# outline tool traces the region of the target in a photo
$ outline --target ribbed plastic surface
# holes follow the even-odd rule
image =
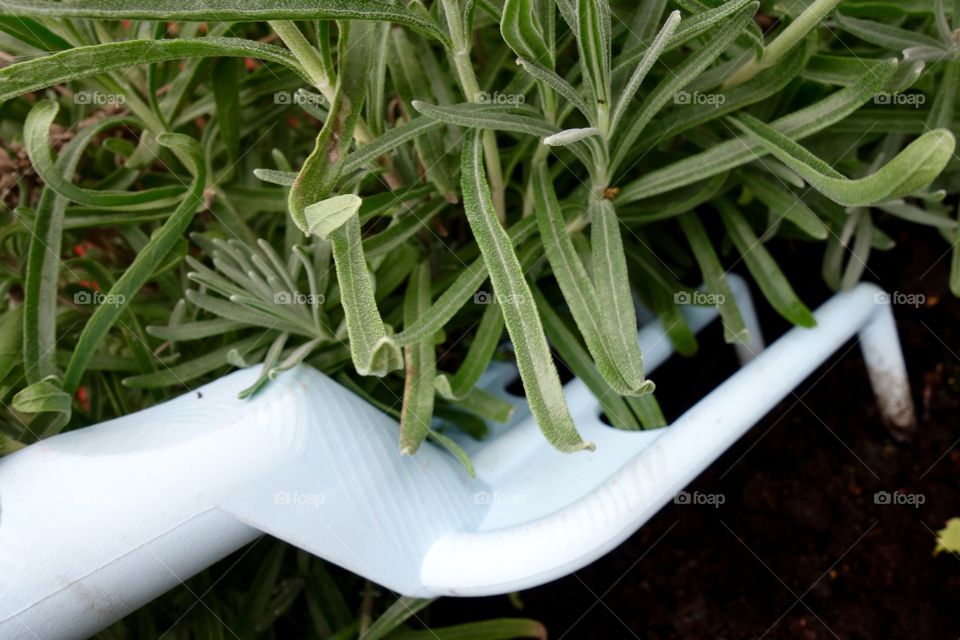
[[[584,437],[597,443],[597,451],[563,455],[550,447],[523,406],[510,426],[493,428],[493,437],[481,444],[464,441],[475,462],[479,477],[471,479],[454,457],[426,442],[415,457],[399,456],[397,422],[320,373],[305,366],[283,374],[252,400],[240,401],[236,395],[259,375],[255,368],[237,372],[171,401],[127,417],[52,438],[0,460],[0,638],[85,638],[266,531],[407,596],[499,594],[547,582],[586,565],[630,535],[857,331],[886,416],[905,430],[913,424],[912,402],[890,307],[874,303],[878,289],[863,284],[854,291],[838,295],[818,310],[816,330],[793,329],[762,353],[758,342],[738,349],[747,365],[664,430],[625,433],[602,424],[597,402],[578,379],[564,387],[571,411]],[[658,324],[642,330],[639,338],[650,370],[669,356],[669,342]],[[514,374],[504,366],[490,370],[483,382],[489,390],[522,404],[504,390]],[[738,280],[734,287],[749,325],[756,326],[746,288]],[[696,331],[716,315],[715,310],[689,309],[688,319]]]

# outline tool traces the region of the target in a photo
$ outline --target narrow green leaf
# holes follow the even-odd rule
[[[361,230],[358,216],[354,214],[342,222],[342,226],[330,232],[336,270],[354,365],[359,375],[371,375],[381,377],[394,370],[403,368],[403,354],[394,339],[388,335],[376,304],[373,281],[363,252]]]
[[[567,100],[579,110],[592,124],[596,124],[596,114],[595,109],[591,108],[584,99],[580,92],[565,80],[554,72],[524,58],[518,58],[516,63],[534,78],[551,88]]]
[[[226,148],[231,165],[237,164],[240,156],[241,121],[240,106],[240,99],[238,89],[242,81],[243,61],[237,58],[224,58],[217,63],[214,69],[212,77],[213,90],[216,108],[215,112],[221,138]]]
[[[732,205],[722,199],[717,201],[716,205],[720,212],[723,223],[734,245],[737,249],[754,279],[769,302],[781,315],[794,324],[806,327],[815,326],[816,322],[808,307],[801,302],[773,258],[757,237],[750,225]]]
[[[871,240],[873,225],[869,211],[865,208],[856,208],[853,214],[855,221],[855,233],[849,259],[841,280],[840,286],[842,290],[849,290],[855,286],[866,269],[871,249]]]
[[[100,0],[71,0],[67,3],[47,0],[9,0],[0,5],[0,15],[62,19],[69,18],[87,18],[121,20],[126,19],[168,21],[219,22],[249,22],[275,20],[370,20],[387,21],[408,26],[433,37],[449,47],[449,39],[434,22],[402,6],[374,0],[312,0],[306,3],[301,0],[273,0],[257,5],[244,0],[125,0],[121,2],[104,2]]]
[[[799,47],[770,68],[766,69],[749,81],[728,91],[714,94],[714,99],[700,104],[686,104],[665,114],[657,120],[657,127],[647,129],[636,142],[632,151],[626,156],[629,160],[647,151],[661,141],[668,140],[695,127],[720,118],[728,114],[765,100],[780,93],[803,71],[809,70],[808,61],[817,44],[816,38],[810,37],[805,47]],[[857,79],[863,74],[862,65]]]
[[[654,117],[680,91],[696,78],[726,50],[751,22],[758,4],[754,3],[745,7],[724,22],[718,32],[711,37],[704,46],[698,49],[662,80],[644,100],[639,112],[628,120],[624,134],[616,136],[616,144],[611,159],[611,166],[615,169],[620,166],[639,136]]]
[[[607,417],[615,427],[631,430],[638,430],[642,427],[622,396],[612,389],[598,369],[595,360],[580,343],[573,331],[568,328],[552,305],[535,286],[533,292],[546,335],[564,364],[575,376],[584,382],[597,399]]]
[[[277,63],[292,70],[308,81],[298,62],[286,49],[240,38],[211,37],[157,40],[133,40],[73,48],[62,52],[13,64],[0,70],[0,102],[34,91],[55,85],[115,70],[123,70],[140,65],[179,59],[213,57],[247,57]],[[11,6],[7,3],[0,6],[0,12]],[[59,8],[67,6],[60,3],[49,3]]]
[[[897,200],[893,201],[881,203],[876,205],[877,208],[890,214],[916,224],[926,225],[946,229],[952,229],[957,226],[957,222],[945,215],[929,212],[919,207],[907,203],[902,200]]]
[[[725,272],[706,231],[695,212],[691,212],[679,217],[679,222],[701,271],[707,290],[715,296],[723,327],[725,343],[747,342],[750,337],[727,279]]]
[[[9,308],[0,317],[0,382],[20,365],[22,360],[23,305]]]
[[[502,312],[496,300],[488,300],[472,342],[456,374],[439,373],[434,380],[434,387],[441,396],[450,400],[462,400],[471,392],[490,363],[502,336],[504,325]]]
[[[538,19],[538,8],[541,3],[536,0],[505,0],[502,15],[500,22],[500,30],[504,41],[519,57],[528,59],[549,68],[553,67],[552,43],[546,41],[544,30]],[[547,11],[553,11],[552,0],[546,0]]]
[[[144,284],[152,275],[187,229],[195,213],[203,204],[202,193],[206,178],[206,169],[199,143],[185,135],[164,133],[158,136],[158,143],[179,152],[192,162],[193,179],[189,190],[183,200],[160,229],[152,236],[147,246],[139,252],[132,263],[109,291],[105,298],[108,302],[99,306],[85,326],[78,341],[73,355],[65,373],[63,387],[70,394],[76,390],[89,359],[120,315]]]
[[[654,170],[624,186],[617,198],[617,205],[643,199],[700,181],[767,155],[768,151],[757,140],[738,137],[716,145],[701,153],[685,158],[663,168]],[[799,140],[825,129],[849,116],[882,89],[892,77],[897,68],[896,60],[889,60],[864,73],[858,83],[840,90],[813,104],[776,120],[770,125],[784,135]]]
[[[476,472],[473,464],[468,455],[460,445],[456,441],[437,431],[431,430],[427,436],[445,449],[460,461],[471,478],[476,478]]]
[[[258,359],[262,349],[273,337],[273,332],[264,332],[225,346],[191,360],[161,369],[156,372],[124,378],[122,382],[124,386],[137,389],[156,389],[166,387],[183,385],[228,365],[228,356],[231,352],[254,360]]]
[[[386,637],[410,617],[415,615],[432,602],[434,598],[417,598],[402,596],[397,599],[380,617],[376,619],[367,631],[361,635],[362,640],[381,640]]]
[[[598,293],[569,236],[552,183],[550,175],[545,163],[540,163],[534,170],[533,182],[536,218],[547,258],[576,324],[599,371],[606,383],[620,395],[638,394],[639,389],[630,385],[616,362],[619,355],[612,335],[606,333],[606,328],[599,316],[606,303],[598,306]],[[625,363],[622,368],[629,370],[629,366]],[[644,383],[641,374],[640,383]]]
[[[653,310],[676,352],[685,356],[692,356],[698,351],[698,345],[696,337],[686,320],[678,304],[678,295],[689,292],[688,288],[678,281],[675,275],[649,247],[649,242],[644,241],[639,246],[635,243],[627,254],[631,262],[637,268],[630,270],[631,280],[638,295],[648,308]]]
[[[391,640],[513,640],[519,638],[535,638],[541,640],[546,640],[547,636],[546,628],[539,622],[532,620],[503,618],[462,624],[446,627],[432,627],[428,629],[417,631],[402,631],[391,636]]]
[[[365,78],[371,45],[372,29],[370,24],[358,23],[342,24],[340,69],[335,96],[330,108],[330,113],[315,141],[314,149],[302,166],[289,192],[288,205],[291,217],[300,229],[306,229],[305,208],[326,198],[331,194],[338,179],[355,129],[362,112],[367,85]]]
[[[922,46],[942,49],[943,45],[939,40],[930,37],[916,30],[907,30],[885,23],[846,16],[838,12],[834,15],[836,23],[844,30],[869,43],[894,51],[898,52],[908,48]]]
[[[292,187],[296,180],[298,173],[296,172],[262,168],[256,168],[253,172],[257,178],[265,182],[285,187]]]
[[[421,339],[424,335],[435,335],[470,299],[488,276],[484,258],[481,256],[468,265],[435,301],[428,312],[423,315],[413,324],[396,336],[396,341],[403,346]],[[531,216],[520,220],[508,230],[509,239],[513,246],[517,246],[533,235],[536,230],[536,222]]]
[[[757,0],[730,0],[717,6],[685,18],[669,40],[664,51],[671,51],[694,39],[743,8]],[[619,55],[615,61],[614,74],[618,76],[634,69],[649,48],[654,38],[650,36],[638,45],[630,48]]]
[[[415,99],[444,102],[451,102],[453,98],[440,91],[434,92],[435,84],[427,77],[426,66],[436,65],[427,46],[423,42],[400,29],[393,29],[390,34],[391,49],[388,61],[391,78],[396,91],[404,102],[408,113],[412,111]],[[447,157],[442,131],[430,131],[414,139],[414,145],[428,179],[445,198],[452,202],[456,202],[455,160]]]
[[[348,155],[343,168],[345,173],[350,173],[381,156],[389,153],[407,142],[415,140],[421,136],[437,130],[442,127],[442,122],[423,116],[419,116],[407,122],[394,127]]]
[[[435,393],[433,383],[435,375],[435,349],[433,339],[427,338],[404,348],[405,362],[405,381],[400,422],[400,451],[402,455],[414,455],[431,429]],[[424,261],[417,266],[411,275],[405,297],[403,311],[405,324],[411,323],[429,307],[431,298],[430,289],[430,274],[429,263]]]
[[[953,115],[957,100],[957,95],[960,90],[960,58],[954,57],[944,65],[944,72],[933,104],[925,125],[930,129],[952,129]]]
[[[803,202],[801,198],[779,183],[764,176],[751,176],[747,178],[746,183],[750,189],[770,210],[772,215],[789,220],[804,232],[819,240],[827,239],[829,231],[827,227],[813,211]]]
[[[609,0],[577,0],[577,40],[583,73],[591,89],[598,116],[598,128],[605,132],[609,131],[609,115],[612,108],[611,77],[611,20]]]
[[[305,224],[299,228],[307,235],[315,235],[324,240],[329,240],[331,235],[345,224],[347,220],[357,215],[362,203],[362,199],[354,194],[345,194],[329,197],[306,207],[304,213]]]
[[[499,296],[506,326],[516,353],[518,366],[532,412],[545,436],[557,450],[568,452],[593,448],[592,444],[582,440],[577,432],[566,406],[559,378],[535,308],[531,292],[509,238],[497,219],[482,161],[482,146],[477,132],[469,131],[464,144],[461,173],[463,198],[468,221],[483,255],[495,293]]]
[[[433,105],[414,99],[412,106],[424,116],[453,125],[478,129],[507,131],[541,137],[545,137],[557,133],[557,129],[541,119],[528,116],[511,113],[508,108],[498,108],[472,103],[464,103],[447,106]]]
[[[516,408],[514,404],[480,388],[475,387],[461,398],[450,402],[455,406],[481,418],[497,422],[504,423],[510,419]]]
[[[591,243],[595,289],[595,304],[599,312],[601,328],[611,352],[615,355],[613,361],[629,388],[634,390],[636,396],[654,391],[654,384],[644,378],[642,357],[637,337],[638,327],[619,224],[613,204],[608,200],[603,199],[592,204],[588,213],[591,223]]]
[[[602,132],[598,129],[594,127],[566,129],[549,136],[543,139],[543,144],[550,146],[566,146],[586,139],[595,136],[602,136]]]
[[[870,176],[854,180],[848,179],[822,160],[776,129],[747,114],[743,114],[730,120],[743,131],[749,134],[769,152],[806,180],[811,186],[839,204],[846,206],[864,206],[908,195],[929,185],[940,173],[952,157],[955,146],[954,136],[949,130],[941,129],[927,132],[909,145],[889,162]]]
[[[146,332],[150,335],[161,339],[177,342],[202,339],[241,329],[249,325],[231,320],[218,318],[218,319],[198,321],[166,326],[146,326]]]
[[[48,187],[42,190],[38,203],[30,241],[24,285],[23,343],[25,375],[27,382],[34,383],[57,372],[55,358],[58,282],[62,236],[67,199]],[[61,152],[53,172],[57,176],[72,176],[86,148],[104,131],[122,122],[123,118],[106,118],[80,130]]]
[[[260,374],[253,384],[239,392],[238,399],[246,399],[252,397],[266,385],[274,374],[274,369],[278,364],[285,345],[289,337],[289,333],[281,333],[274,340],[270,347],[268,348],[261,366]]]
[[[365,254],[370,259],[390,252],[398,247],[415,234],[420,231],[441,211],[449,205],[448,201],[441,199],[437,199],[434,201],[400,215],[392,225],[380,233],[364,238],[363,245]]]
[[[0,16],[0,29],[25,43],[42,51],[55,51],[70,48],[70,43],[65,40],[37,21],[29,18],[16,18],[5,16]]]
[[[158,200],[168,200],[182,195],[185,190],[181,185],[163,187],[137,192],[125,192],[85,189],[75,186],[58,172],[51,150],[50,135],[50,128],[59,110],[59,104],[53,101],[45,100],[38,103],[32,108],[25,121],[24,128],[24,141],[33,166],[46,185],[67,199],[86,205],[101,207],[115,207],[149,203],[153,206],[159,206]],[[114,120],[114,125],[128,124],[126,120]]]
[[[673,11],[644,54],[617,100],[610,128],[611,134],[616,131],[619,123],[628,108],[646,76],[663,51],[671,37],[681,22],[679,11]]]
[[[69,421],[72,410],[72,400],[71,395],[62,389],[57,379],[53,375],[20,390],[12,399],[12,405],[15,410],[29,414],[52,414],[52,422],[45,426],[45,432],[57,432]]]

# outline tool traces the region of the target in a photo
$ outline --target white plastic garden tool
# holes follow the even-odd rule
[[[485,387],[519,404],[514,420],[481,443],[462,442],[474,460],[478,477],[472,480],[453,457],[426,442],[415,457],[399,456],[395,421],[319,372],[304,366],[282,375],[250,401],[236,396],[258,376],[256,368],[238,371],[176,399],[132,415],[42,441],[0,461],[0,639],[83,638],[93,633],[266,532],[403,594],[416,596],[500,594],[545,583],[589,564],[628,537],[851,337],[857,334],[882,413],[896,428],[909,429],[914,423],[913,406],[892,313],[877,287],[867,284],[833,297],[816,312],[817,328],[792,330],[761,352],[759,331],[745,284],[732,282],[755,343],[740,346],[742,368],[665,429],[641,432],[618,431],[601,422],[599,404],[579,379],[566,384],[565,393],[579,431],[597,445],[594,452],[559,454],[545,441],[522,401],[504,391],[517,373],[505,364],[486,373]],[[670,356],[669,340],[655,321],[640,331],[639,339],[650,370]],[[686,317],[697,331],[716,316],[716,310],[690,307]]]

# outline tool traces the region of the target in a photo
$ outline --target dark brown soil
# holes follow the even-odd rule
[[[724,495],[721,507],[670,504],[616,551],[567,578],[519,594],[524,606],[519,612],[507,598],[444,599],[427,610],[424,620],[430,627],[495,616],[526,616],[544,621],[552,638],[737,639],[751,638],[938,639],[960,637],[960,557],[932,555],[935,533],[949,517],[960,516],[960,356],[960,304],[946,289],[949,254],[930,268],[947,247],[938,237],[912,229],[893,252],[873,256],[867,276],[890,291],[927,296],[924,307],[895,307],[921,423],[913,443],[899,444],[886,433],[875,408],[859,351],[850,343],[688,487],[688,491]],[[720,339],[716,331],[703,335],[701,354],[691,360],[672,360],[654,375],[668,417],[674,416],[733,371],[734,363],[725,349],[711,349]],[[782,244],[776,248],[787,255],[788,274],[805,301],[814,306],[828,296],[819,278],[819,249]],[[920,506],[875,504],[874,492],[899,490],[923,498]],[[782,332],[786,325],[765,313],[764,329]]]

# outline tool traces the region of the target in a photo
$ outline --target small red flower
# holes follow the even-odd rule
[[[80,386],[75,393],[75,398],[81,409],[85,413],[89,413],[91,409],[91,401],[89,388],[85,386]]]

